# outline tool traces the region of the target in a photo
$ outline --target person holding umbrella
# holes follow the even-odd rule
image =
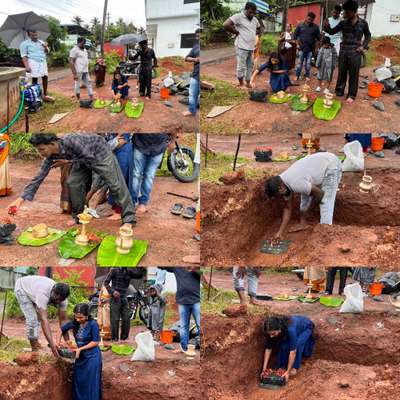
[[[48,71],[46,58],[49,51],[46,43],[40,40],[39,40],[37,32],[34,28],[27,29],[28,39],[24,40],[19,47],[21,56],[26,72],[32,76],[32,84],[37,84],[39,78],[42,78],[43,94],[43,100],[50,102],[55,100],[52,97],[48,96]]]

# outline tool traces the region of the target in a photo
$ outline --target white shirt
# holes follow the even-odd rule
[[[260,27],[260,24],[256,17],[253,17],[251,21],[243,12],[234,15],[229,18],[234,24],[239,33],[235,40],[235,46],[241,49],[253,51],[255,49],[256,37],[256,32],[258,27]]]
[[[88,54],[86,49],[83,49],[79,48],[76,44],[71,50],[69,54],[69,57],[75,60],[74,63],[75,69],[77,73],[87,73],[88,71],[89,62],[88,58]]]

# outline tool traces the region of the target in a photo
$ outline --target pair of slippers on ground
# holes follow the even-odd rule
[[[181,215],[185,218],[191,219],[195,218],[196,214],[196,209],[193,207],[186,207],[186,208],[180,203],[176,203],[171,209],[171,213],[175,215]]]

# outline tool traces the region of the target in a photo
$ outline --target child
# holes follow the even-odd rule
[[[129,87],[127,78],[121,74],[120,69],[121,68],[117,67],[114,73],[112,83],[112,88],[114,95],[114,101],[118,101],[122,99],[123,103],[126,103],[128,98],[129,92]]]
[[[254,71],[250,83],[252,87],[255,87],[255,83],[254,83],[256,76],[262,72],[266,69],[270,72],[270,82],[271,88],[274,93],[281,91],[285,91],[291,84],[288,73],[287,69],[281,57],[277,52],[273,52],[270,56],[269,60]]]
[[[141,97],[145,96],[149,99],[151,98],[152,78],[152,72],[154,68],[157,68],[157,59],[154,50],[148,47],[148,40],[143,41],[139,42],[140,48],[133,58],[133,61],[140,57],[141,62],[139,76],[139,93]]]
[[[325,82],[327,83],[326,90],[330,90],[329,89],[333,76],[334,70],[337,64],[338,56],[335,47],[332,45],[329,37],[325,36],[323,39],[321,48],[319,49],[316,64],[316,66],[318,69],[317,79],[319,80],[319,85],[316,89],[317,92],[320,92]]]
[[[153,335],[154,340],[157,342],[159,341],[160,333],[163,329],[166,305],[166,299],[161,295],[162,289],[162,285],[156,284],[149,288],[148,294],[149,298],[150,310],[148,322],[148,329],[150,329]]]

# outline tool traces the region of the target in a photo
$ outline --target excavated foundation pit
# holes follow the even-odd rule
[[[288,384],[281,389],[275,390],[262,389],[258,387],[258,377],[261,371],[264,348],[262,328],[263,316],[251,316],[226,319],[218,316],[204,316],[202,322],[204,330],[202,353],[202,381],[206,388],[208,400],[226,400],[234,398],[238,400],[276,400],[280,399],[293,400],[326,400],[330,399],[391,400],[397,399],[400,386],[400,374],[399,370],[400,360],[400,322],[398,318],[385,315],[370,315],[364,314],[356,316],[348,315],[338,315],[338,320],[345,320],[345,329],[339,329],[325,324],[316,318],[316,345],[312,357],[304,361],[296,377],[291,378]],[[372,324],[383,319],[385,328],[379,331],[371,329]]]
[[[360,193],[359,186],[363,173],[345,173],[338,192],[335,207],[334,224],[330,226],[319,224],[319,210],[315,211],[308,220],[312,225],[309,230],[295,233],[288,233],[287,238],[292,241],[287,253],[280,255],[265,254],[260,252],[262,240],[273,238],[279,227],[281,219],[283,202],[278,199],[268,199],[264,193],[264,180],[255,180],[247,181],[230,186],[202,184],[203,223],[204,229],[202,240],[202,265],[227,266],[235,265],[268,266],[372,266],[377,265],[388,269],[397,266],[397,260],[400,255],[400,212],[397,199],[400,188],[400,175],[398,170],[390,169],[377,169],[371,172],[377,190],[368,194]],[[299,221],[299,199],[297,199],[289,228]]]

